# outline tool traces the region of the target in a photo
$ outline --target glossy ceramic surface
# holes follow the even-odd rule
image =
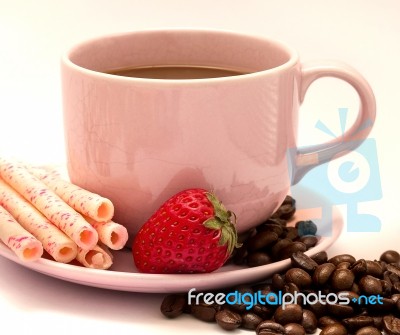
[[[126,226],[131,234],[135,233],[157,208],[172,195],[185,188],[198,187],[213,190],[225,205],[237,215],[239,233],[249,229],[268,217],[279,205],[289,190],[290,185],[298,181],[310,168],[341,155],[357,146],[368,134],[374,121],[375,107],[373,95],[367,83],[352,68],[329,64],[302,67],[295,51],[281,43],[263,38],[220,31],[175,29],[144,31],[104,37],[86,42],[74,47],[62,60],[62,77],[65,127],[69,175],[74,183],[110,198],[116,207],[115,219]],[[309,150],[299,151],[296,144],[299,106],[309,85],[316,79],[323,76],[338,77],[350,83],[360,95],[361,104],[360,113],[355,124],[343,138]],[[103,73],[108,69],[161,64],[203,65],[246,70],[252,73],[233,77],[186,80],[163,80],[120,77]]]

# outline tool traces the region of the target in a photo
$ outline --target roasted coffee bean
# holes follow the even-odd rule
[[[289,204],[285,204],[281,205],[276,214],[277,214],[279,218],[285,220],[289,220],[292,218],[296,211],[296,209],[293,205]]]
[[[243,294],[248,293],[253,294],[254,292],[253,286],[248,284],[241,284],[239,285],[235,285],[237,286],[233,287],[233,290],[239,292],[241,294]],[[246,299],[247,301],[249,300],[247,299]]]
[[[343,262],[339,263],[336,267],[338,269],[350,269],[348,268],[352,265],[348,262]]]
[[[242,316],[241,318],[240,314],[234,312],[226,309],[222,309],[216,313],[215,318],[216,323],[223,329],[228,330],[233,330],[237,328],[241,325],[242,321]]]
[[[251,237],[257,234],[257,230],[256,228],[252,228],[247,231],[240,234],[238,234],[238,242],[243,244]]]
[[[327,307],[326,303],[323,303],[319,301],[316,301],[315,303],[308,305],[307,304],[307,309],[311,310],[316,316],[318,318],[322,317],[322,316],[326,315],[327,311]]]
[[[336,269],[335,265],[331,263],[326,263],[318,265],[314,272],[312,277],[313,283],[317,286],[322,286],[326,284],[330,279],[333,273]]]
[[[295,213],[296,209],[295,202],[293,198],[286,198],[282,203],[277,210],[271,217],[274,218],[279,218],[285,220],[290,220],[291,218]]]
[[[370,275],[367,275],[362,277],[359,281],[359,285],[361,292],[362,292],[367,295],[382,295],[382,284],[380,280]]]
[[[352,333],[356,331],[361,328],[374,325],[374,321],[372,317],[368,316],[356,316],[348,318],[342,320],[342,322],[347,329]]]
[[[254,291],[252,286],[247,284],[241,284],[243,285],[238,285],[233,288],[232,291],[236,291],[242,295],[242,300],[239,302],[230,305],[230,309],[235,312],[240,313],[244,312],[249,304],[252,303],[251,298],[252,300],[251,296],[244,294],[248,294],[253,295]]]
[[[273,315],[274,311],[275,310],[270,307],[262,304],[255,304],[252,309],[252,312],[257,315],[263,320],[265,320],[269,318]]]
[[[305,291],[301,290],[300,289],[296,284],[292,283],[286,283],[283,292],[284,294],[288,293],[295,297],[296,294],[296,299],[291,303],[297,304],[302,306],[305,305],[306,301],[305,299],[306,299],[303,295],[299,295],[296,293],[303,291],[303,292]]]
[[[386,266],[386,270],[390,272],[391,273],[395,274],[396,276],[400,278],[400,266],[394,263],[390,264],[387,264]]]
[[[281,213],[280,213],[279,209],[277,210],[271,215],[270,219],[274,219],[273,220],[277,219],[281,219],[280,217]],[[285,220],[284,220],[285,222],[287,221]]]
[[[272,276],[271,285],[272,289],[275,291],[282,291],[284,288],[285,284],[285,280],[281,274],[276,273]]]
[[[271,283],[261,282],[262,283],[258,283],[251,285],[253,292],[259,291],[270,292],[272,291],[272,285]]]
[[[366,274],[369,275],[376,277],[381,277],[383,274],[383,269],[381,265],[378,261],[376,261],[366,260],[367,268]]]
[[[369,313],[370,312],[366,309],[368,308],[362,307],[358,310],[357,309],[357,314],[353,315],[356,316],[370,316]]]
[[[327,252],[326,251],[322,251],[315,254],[316,255],[311,256],[311,260],[312,259],[318,264],[322,264],[327,262],[328,258]]]
[[[388,314],[392,312],[396,309],[396,304],[393,300],[389,298],[381,297],[379,303],[377,299],[376,299],[374,304],[373,304],[369,302],[368,304],[368,308],[369,312],[374,313]]]
[[[337,294],[346,295],[349,300],[350,300],[349,305],[356,306],[358,306],[359,294],[358,294],[351,290],[347,290],[349,291],[341,291],[337,292]]]
[[[383,330],[383,316],[381,315],[372,315],[372,317],[374,321],[374,327],[375,327],[380,330]]]
[[[242,244],[242,246],[238,248],[235,249],[232,257],[233,261],[234,264],[239,265],[245,264],[248,256],[248,250],[246,244]]]
[[[394,284],[398,282],[400,282],[400,280],[399,276],[394,273],[389,273],[389,278],[393,285]]]
[[[254,293],[254,289],[252,285],[248,284],[240,284],[235,286],[234,285],[234,290],[239,292],[240,293]]]
[[[270,218],[266,221],[265,222],[266,225],[271,224],[276,224],[281,226],[282,228],[287,226],[287,222],[286,220],[275,217],[276,218]]]
[[[393,273],[391,273],[389,279],[390,277],[390,281],[392,284],[392,288],[393,294],[397,294],[400,293],[399,291],[400,287],[399,286],[400,282],[397,279],[399,278]]]
[[[310,295],[310,294],[314,295],[318,294],[316,290],[315,291],[312,285],[308,288],[305,288],[301,290],[301,294],[302,293],[306,296]],[[313,300],[312,297],[311,300]]]
[[[381,254],[380,259],[380,260],[385,262],[389,264],[392,263],[400,263],[400,255],[397,251],[393,250],[388,250]]]
[[[252,237],[247,241],[247,246],[249,251],[251,252],[260,250],[265,248],[271,245],[277,241],[278,239],[278,235],[274,232],[270,232],[264,231],[258,233]]]
[[[291,255],[291,263],[293,267],[297,267],[302,269],[310,273],[314,271],[318,265],[318,264],[307,255],[302,252],[296,252]]]
[[[250,267],[255,267],[264,265],[271,264],[273,261],[270,255],[265,252],[259,251],[255,252],[253,252],[248,255],[247,258],[247,265]]]
[[[305,288],[310,286],[312,282],[312,278],[311,277],[307,272],[300,268],[292,268],[288,270],[287,270],[285,274],[285,279],[287,283],[294,283],[299,289]]]
[[[186,300],[185,296],[180,294],[171,294],[166,296],[165,296],[161,304],[160,310],[163,315],[169,318],[175,318],[182,314],[185,309],[187,303]]]
[[[274,259],[280,259],[280,255],[282,250],[283,249],[293,243],[294,242],[290,240],[285,238],[281,238],[283,239],[279,239],[271,248],[271,254]]]
[[[357,261],[356,260],[352,255],[346,254],[341,254],[333,257],[328,260],[329,263],[334,263],[332,264],[336,265],[342,262],[350,262],[348,263],[353,264]]]
[[[398,293],[394,293],[396,294],[392,294],[390,298],[396,303],[397,303],[397,302],[400,298],[400,294]]]
[[[388,263],[385,262],[380,260],[376,260],[376,262],[377,262],[381,265],[383,272],[387,270],[386,269]]]
[[[258,232],[274,232],[279,237],[283,234],[284,230],[284,226],[282,224],[274,223],[263,223],[265,224],[261,224],[257,229]]]
[[[316,245],[317,245],[318,241],[318,237],[317,237],[314,235],[304,235],[299,238],[299,241],[305,244],[307,248],[308,250]]]
[[[330,281],[333,289],[339,291],[346,290],[350,290],[353,284],[355,277],[352,271],[348,269],[336,269],[332,274]]]
[[[247,312],[241,315],[242,318],[241,327],[245,329],[254,330],[257,328],[257,327],[263,320],[260,316],[252,312]]]
[[[294,227],[285,227],[284,232],[282,236],[283,237],[289,239],[293,241],[297,239],[298,239],[299,235],[298,234],[298,230]]]
[[[301,325],[297,323],[289,323],[284,326],[286,335],[305,335],[306,333],[306,332],[302,325]]]
[[[356,331],[355,335],[382,335],[380,330],[373,326],[369,326],[361,328]]]
[[[200,304],[196,304],[192,305],[191,306],[190,310],[192,315],[196,318],[200,320],[208,322],[212,322],[215,321],[215,316],[217,312],[221,309],[220,305],[213,304],[211,305],[201,302]]]
[[[322,329],[329,325],[335,324],[340,322],[337,319],[330,316],[323,316],[318,319],[318,327]]]
[[[287,194],[284,200],[281,205],[281,206],[286,205],[290,205],[294,207],[296,206],[296,201],[292,196],[288,195]]]
[[[231,308],[229,309],[235,312],[240,314],[244,313],[247,309],[245,308],[247,307],[246,304],[242,303],[238,303],[240,302],[232,304],[228,307]]]
[[[385,272],[384,270],[383,277],[384,279],[391,282],[393,284],[400,281],[399,277],[395,274],[391,272],[386,270]]]
[[[400,319],[395,317],[392,315],[388,315],[383,317],[383,328],[385,332],[389,335],[400,335]]]
[[[280,324],[283,325],[290,323],[297,323],[301,322],[302,318],[302,315],[303,311],[301,306],[297,304],[288,304],[283,307],[282,305],[277,308],[274,314],[274,320]]]
[[[367,270],[367,264],[365,259],[359,259],[348,268],[353,272],[355,276],[362,276],[366,274]]]
[[[288,245],[280,250],[279,259],[281,260],[285,259],[290,258],[293,253],[298,252],[305,252],[307,249],[306,245],[303,243],[298,241],[294,241],[296,242],[293,242]]]
[[[280,324],[271,320],[266,320],[262,322],[257,326],[256,330],[256,334],[259,335],[286,335],[284,327]]]
[[[382,295],[386,297],[387,297],[391,295],[393,285],[392,284],[389,280],[380,280],[382,287]]]
[[[301,324],[305,330],[305,331],[307,334],[311,334],[315,332],[318,326],[318,322],[317,318],[314,313],[310,310],[306,309],[303,309],[303,313],[302,317]]]
[[[284,295],[285,293],[289,293],[293,295],[297,292],[300,292],[300,290],[298,286],[296,284],[292,283],[286,283],[283,290]],[[295,302],[298,303],[300,304],[300,302]]]
[[[204,321],[216,321],[224,329],[230,330],[240,327],[247,329],[256,329],[257,335],[303,335],[314,332],[318,326],[322,328],[321,335],[343,335],[349,333],[357,335],[378,335],[379,330],[384,330],[387,335],[400,335],[400,320],[396,317],[400,315],[400,264],[393,262],[387,264],[384,260],[376,261],[360,259],[356,261],[353,256],[346,254],[339,255],[328,259],[327,255],[322,253],[314,259],[301,252],[297,252],[291,255],[291,263],[292,267],[283,274],[273,274],[271,283],[267,281],[256,284],[240,285],[230,289],[243,293],[261,292],[265,296],[271,292],[291,293],[292,294],[301,293],[295,303],[276,306],[270,299],[268,305],[255,304],[250,311],[245,308],[250,305],[245,303],[221,306],[215,304],[209,305],[202,301],[197,305],[188,306],[185,295],[170,295],[165,297],[160,307],[163,314],[171,319],[185,312],[191,312],[195,317]],[[312,294],[321,294],[326,296],[326,300],[309,303],[304,299],[299,298]],[[333,295],[345,295],[349,300],[348,304],[333,303]],[[291,242],[287,239],[285,248],[300,241]],[[318,264],[315,259],[319,261],[323,260],[323,264]],[[250,295],[247,302],[252,303]],[[384,257],[391,257],[389,253]]]
[[[359,286],[356,282],[354,282],[351,288],[351,291],[359,295],[361,292]]]
[[[276,213],[262,224],[246,233],[240,234],[239,238],[242,244],[242,248],[236,249],[231,260],[234,264],[239,265],[247,264],[248,266],[252,267],[270,264],[271,262],[285,259],[289,257],[296,250],[305,251],[316,244],[315,240],[315,236],[310,240],[305,239],[309,244],[308,248],[305,244],[299,241],[295,241],[298,237],[298,233],[296,228],[287,226],[287,210],[289,203],[285,202]],[[259,251],[264,252],[263,254],[252,254]],[[288,247],[283,253],[281,250]],[[296,242],[294,245],[292,242]]]
[[[327,306],[327,310],[329,314],[336,318],[341,319],[350,317],[354,315],[354,309],[353,307],[349,305],[335,304],[328,304]]]
[[[346,328],[340,323],[334,323],[336,324],[332,324],[328,325],[321,330],[320,335],[347,335],[348,333]]]

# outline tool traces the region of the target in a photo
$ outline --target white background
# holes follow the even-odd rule
[[[344,61],[359,70],[371,84],[377,98],[377,120],[370,137],[376,139],[383,196],[381,200],[361,205],[361,209],[378,216],[382,223],[381,233],[345,233],[329,251],[330,255],[349,251],[359,258],[378,258],[381,252],[389,248],[400,248],[398,243],[400,216],[398,212],[399,164],[398,123],[400,119],[399,85],[400,71],[400,6],[398,1],[346,0],[325,1],[215,0],[120,0],[108,1],[0,0],[0,154],[14,157],[34,163],[59,163],[65,161],[63,137],[59,62],[62,52],[79,41],[105,34],[150,28],[181,27],[216,28],[266,36],[282,40],[296,48],[302,60],[334,59]],[[163,296],[109,291],[79,286],[43,276],[25,269],[5,259],[0,259],[0,310],[2,329],[13,329],[13,333],[48,334],[82,334],[90,330],[98,334],[169,333],[180,334],[223,333],[214,325],[196,321],[187,316],[175,321],[165,320],[158,311]],[[330,137],[313,127],[318,119],[325,123],[337,134],[341,133],[336,109],[347,106],[354,119],[358,101],[353,90],[347,84],[331,79],[322,79],[311,87],[300,113],[300,144],[308,144],[326,140]],[[249,333],[242,330],[235,333]]]

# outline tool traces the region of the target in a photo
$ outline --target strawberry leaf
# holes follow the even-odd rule
[[[222,246],[228,243],[230,238],[231,238],[230,230],[228,229],[226,228],[228,227],[223,226],[221,229],[221,236],[219,241],[219,245]]]
[[[204,222],[204,226],[208,228],[213,229],[221,230],[221,236],[219,241],[219,245],[222,246],[227,245],[227,252],[230,256],[234,249],[241,246],[237,241],[238,237],[235,225],[236,223],[236,217],[234,213],[226,209],[223,204],[219,201],[215,195],[211,193],[206,193],[207,198],[213,206],[214,210],[214,217],[209,219]],[[233,223],[231,222],[233,217]]]
[[[203,225],[207,228],[215,230],[220,230],[222,228],[223,224],[218,218],[213,217],[211,218],[210,218],[203,223]]]
[[[215,216],[221,220],[223,222],[228,222],[230,217],[229,213],[224,206],[218,199],[215,195],[211,193],[207,193],[206,195],[208,199],[211,203],[213,205]]]

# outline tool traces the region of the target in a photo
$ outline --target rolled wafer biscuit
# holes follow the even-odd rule
[[[83,189],[78,186],[60,178],[58,175],[40,168],[29,168],[29,171],[44,183],[69,205],[77,211],[99,222],[106,222],[111,220],[114,214],[114,206],[110,200],[99,195]]]
[[[34,261],[38,259],[42,256],[43,252],[43,247],[41,243],[31,234],[27,231],[14,219],[12,215],[1,206],[0,207],[0,238],[18,257],[20,259],[24,261]]]
[[[113,221],[109,221],[104,223],[102,222],[98,222],[88,217],[84,217],[96,230],[99,236],[99,240],[109,248],[114,250],[118,250],[122,249],[125,245],[128,239],[128,234],[127,230],[124,226]]]
[[[77,245],[58,228],[54,225],[44,216],[30,203],[11,187],[0,178],[0,205],[4,207],[16,220],[24,228],[37,238],[42,244],[45,250],[58,262],[67,263],[73,260],[77,254]]]
[[[56,194],[51,190],[42,182],[38,178],[34,176],[21,164],[0,158],[0,174],[3,179],[35,207],[51,222],[68,236],[80,247],[87,250],[94,248],[98,241],[98,236],[97,232],[81,215],[68,205]]]
[[[93,249],[89,250],[84,250],[78,247],[78,253],[76,259],[77,261],[86,267],[90,268],[99,269],[106,269],[110,268],[113,263],[113,258],[112,254],[108,250],[106,246],[96,245]]]

